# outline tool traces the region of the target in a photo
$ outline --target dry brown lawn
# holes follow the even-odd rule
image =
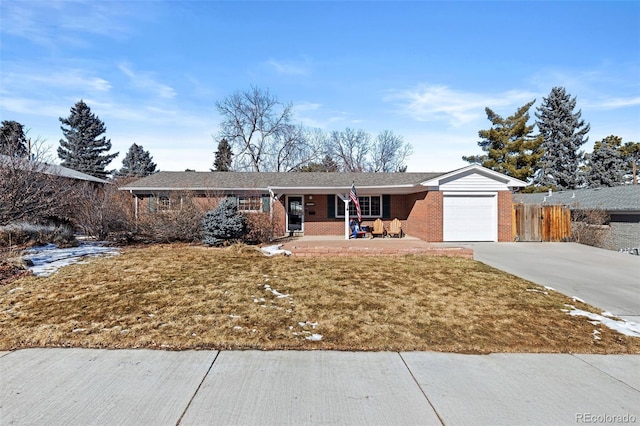
[[[622,335],[582,317],[574,317],[566,314],[567,304],[598,313],[597,309],[469,259],[411,255],[400,257],[326,258],[265,257],[253,248],[242,246],[219,249],[182,245],[160,245],[125,249],[121,255],[66,267],[51,276],[21,278],[0,287],[0,350],[30,347],[155,348],[176,349],[316,349],[386,351],[426,350],[471,353],[505,352],[640,353],[640,339]]]

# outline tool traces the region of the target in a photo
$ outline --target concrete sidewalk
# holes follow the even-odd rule
[[[35,425],[274,425],[329,424],[352,425],[512,425],[516,424],[555,425],[590,423],[624,424],[640,422],[640,356],[545,354],[510,354],[468,355],[427,352],[379,353],[316,351],[192,351],[176,352],[141,350],[35,349],[0,353],[0,424]]]

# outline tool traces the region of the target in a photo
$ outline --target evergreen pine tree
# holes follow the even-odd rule
[[[4,120],[0,129],[0,154],[15,157],[26,157],[28,154],[28,150],[27,146],[28,144],[23,125],[15,121],[8,121]]]
[[[622,143],[622,138],[611,135],[595,143],[593,153],[587,156],[587,162],[586,183],[588,187],[592,188],[617,186],[623,184],[626,166],[620,150]]]
[[[119,153],[103,154],[111,150],[111,142],[102,135],[107,131],[103,122],[95,115],[91,111],[88,105],[81,100],[72,107],[70,116],[66,118],[59,117],[64,138],[60,140],[60,145],[58,149],[58,156],[62,160],[61,165],[100,178],[106,178],[110,171],[104,170]]]
[[[213,171],[231,171],[232,159],[233,153],[231,147],[226,138],[222,138],[218,144],[218,148],[215,154],[214,169],[210,169]]]
[[[488,118],[492,124],[491,129],[477,132],[482,139],[478,144],[486,154],[477,156],[462,156],[463,160],[473,163],[478,163],[485,167],[518,179],[526,180],[532,177],[537,169],[539,160],[542,156],[541,142],[542,144],[542,136],[533,136],[534,125],[527,125],[530,117],[529,110],[536,100],[533,100],[518,109],[515,114],[505,119],[489,108],[485,109]]]
[[[538,127],[543,138],[542,146],[544,153],[540,162],[541,168],[534,181],[537,185],[545,187],[554,187],[558,189],[575,189],[579,182],[579,168],[585,154],[579,148],[588,141],[587,135],[591,126],[581,119],[581,111],[573,112],[576,105],[576,98],[571,98],[562,87],[554,87],[547,98],[543,98],[543,102],[538,108],[536,114]]]
[[[131,176],[144,177],[156,173],[156,164],[151,160],[153,159],[149,152],[144,150],[142,146],[134,143],[129,149],[125,157],[122,162],[123,166],[117,173],[118,176]]]
[[[234,198],[225,198],[219,204],[215,210],[206,213],[202,221],[202,226],[203,244],[210,246],[220,246],[232,241],[236,240],[246,234],[247,225],[245,216],[237,212],[237,206]]]

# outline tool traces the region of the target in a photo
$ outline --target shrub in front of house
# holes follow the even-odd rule
[[[204,245],[211,246],[223,246],[240,240],[246,235],[247,229],[247,221],[244,215],[238,213],[236,203],[231,199],[223,199],[214,210],[206,213],[202,221],[202,240]]]
[[[141,216],[138,223],[137,231],[134,235],[134,240],[149,243],[160,243],[183,242],[194,243],[202,240],[202,229],[201,224],[204,213],[204,209],[196,203],[191,195],[187,193],[178,193],[173,195],[168,203],[171,208],[160,211],[156,211],[151,214],[146,214]]]
[[[578,243],[606,249],[612,249],[611,234],[611,229],[609,225],[610,215],[605,211],[600,209],[580,210],[575,209],[572,213],[572,221],[571,226],[572,240]]]
[[[0,246],[8,247],[23,246],[36,246],[51,243],[55,244],[61,247],[78,245],[73,230],[69,225],[43,225],[23,223],[18,223],[5,226],[0,226]]]
[[[246,214],[247,226],[247,231],[241,240],[248,244],[258,244],[268,242],[272,240],[275,232],[273,223],[269,213],[252,213]]]

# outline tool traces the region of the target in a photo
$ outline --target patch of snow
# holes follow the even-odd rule
[[[548,295],[548,292],[543,291],[538,289],[528,289],[530,288],[526,289],[526,291],[531,292],[536,292],[541,293],[545,295]]]
[[[12,289],[7,293],[12,294],[16,292],[16,291],[25,290],[21,287],[17,287]]]
[[[553,288],[548,286],[544,286],[544,288],[550,291],[557,291]]]
[[[611,313],[607,311],[604,311],[600,314],[606,317],[612,317],[615,316]]]
[[[311,336],[307,336],[306,339],[312,341],[321,341],[323,336],[319,334],[312,334]]]
[[[595,322],[600,323],[613,330],[625,335],[635,337],[640,337],[640,324],[634,322],[623,320],[616,320],[597,314],[578,309],[567,304],[573,309],[569,311],[564,309],[572,316],[582,316],[586,317]]]
[[[291,296],[288,294],[283,294],[274,289],[273,289],[267,284],[264,285],[265,290],[272,292],[277,298],[288,298]]]
[[[316,322],[311,323],[313,322],[305,321],[307,322],[299,322],[298,324],[302,327],[306,326],[307,325],[311,326],[314,330],[318,325],[318,323]]]
[[[291,255],[291,251],[281,249],[282,245],[281,243],[280,245],[276,245],[268,246],[260,248],[260,251],[267,256],[282,255],[289,256]]]
[[[22,258],[26,260],[30,260],[34,265],[28,268],[37,276],[47,276],[55,272],[62,267],[77,263],[88,257],[111,256],[120,254],[118,249],[111,247],[107,247],[99,243],[91,242],[83,242],[77,247],[63,248],[59,248],[54,244],[30,248]]]
[[[573,296],[572,299],[574,301],[580,302],[581,303],[585,303],[584,300],[580,299],[579,297]]]

